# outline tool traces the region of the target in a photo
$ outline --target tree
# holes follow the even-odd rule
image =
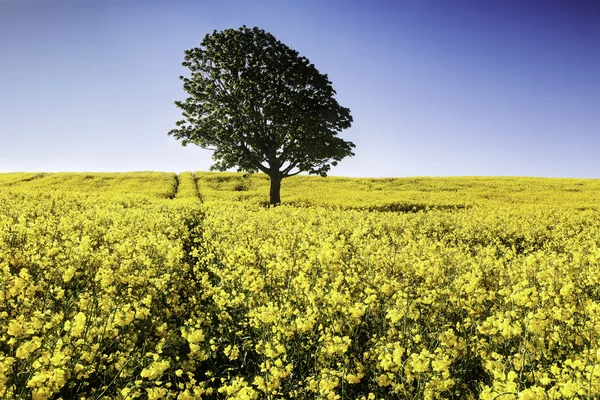
[[[349,109],[340,106],[334,97],[336,93],[326,74],[321,74],[310,61],[262,29],[243,26],[236,30],[230,29],[206,35],[198,48],[186,50],[183,65],[190,70],[190,77],[181,77],[183,88],[190,96],[186,100],[174,102],[181,110],[184,119],[176,122],[177,127],[168,133],[185,145],[192,143],[213,151],[214,164],[210,169],[222,171],[235,167],[240,171],[254,172],[261,171],[270,177],[270,204],[280,204],[280,187],[282,179],[304,172],[326,176],[328,171],[346,156],[353,156],[354,144],[337,137],[338,133],[351,126],[352,120]]]

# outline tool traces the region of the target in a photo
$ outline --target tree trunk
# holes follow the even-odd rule
[[[280,197],[281,175],[279,171],[271,174],[270,177],[270,204],[275,206],[281,203]]]

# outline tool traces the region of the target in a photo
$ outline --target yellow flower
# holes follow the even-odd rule
[[[83,312],[79,312],[75,317],[74,319],[74,323],[71,328],[71,336],[76,337],[80,337],[83,330],[84,330],[86,321],[86,316]]]
[[[169,360],[163,360],[161,361],[155,361],[150,365],[146,368],[141,371],[140,375],[144,378],[151,380],[155,380],[159,378],[163,374],[165,370],[169,368],[170,364]]]
[[[146,389],[148,396],[148,400],[156,400],[163,399],[165,398],[167,394],[167,390],[164,388],[148,388]]]
[[[8,334],[12,336],[18,336],[23,332],[22,325],[22,324],[14,320],[11,320],[8,325]]]
[[[63,280],[66,284],[67,283],[72,279],[75,274],[76,270],[74,266],[71,266],[65,270],[63,274]]]
[[[187,334],[187,339],[190,343],[194,343],[194,344],[205,341],[205,336],[201,329],[197,329]]]
[[[360,374],[357,375],[353,374],[347,374],[345,378],[348,383],[350,384],[354,384],[359,383],[364,375]]]
[[[18,347],[15,354],[16,357],[22,359],[28,358],[31,353],[40,348],[42,343],[40,337],[34,336],[31,340],[25,342]]]

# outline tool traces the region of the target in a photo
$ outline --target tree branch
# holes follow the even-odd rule
[[[296,161],[292,162],[291,162],[289,166],[285,168],[282,172],[283,175],[289,176],[290,175],[286,175],[299,163]]]
[[[268,175],[269,175],[270,171],[270,169],[266,167],[259,163],[257,163],[256,166],[260,171]]]
[[[295,172],[290,174],[290,173],[283,174],[283,177],[289,177],[297,175],[303,171],[298,170],[298,171]]]

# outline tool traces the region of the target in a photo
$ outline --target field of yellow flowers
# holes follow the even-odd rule
[[[175,174],[142,172],[118,174],[0,174],[0,399],[438,399],[577,399],[600,398],[600,180],[513,178],[436,178],[368,179],[291,177],[282,184],[283,207],[266,208],[268,181],[264,176],[205,172]]]

